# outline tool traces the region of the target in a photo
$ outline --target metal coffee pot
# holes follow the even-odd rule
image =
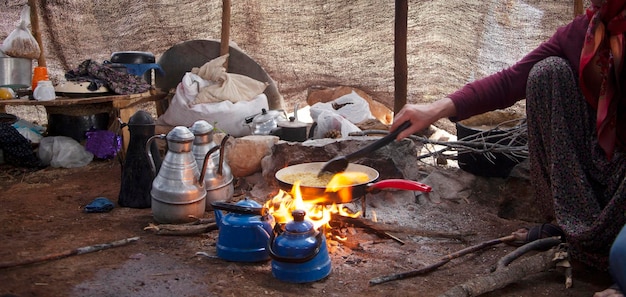
[[[246,198],[234,204],[222,202],[213,202],[211,203],[214,210],[219,232],[216,245],[218,257],[228,261],[241,262],[257,262],[266,261],[270,259],[267,249],[269,239],[275,222],[273,216],[257,202],[250,199]],[[228,212],[224,215],[223,211]]]
[[[167,140],[167,150],[158,173],[149,149],[146,150],[154,178],[151,191],[151,206],[154,219],[160,223],[184,223],[192,221],[194,216],[198,218],[203,216],[206,208],[206,197],[207,193],[204,187],[204,176],[205,168],[199,169],[196,161],[192,153],[194,134],[185,126],[175,126],[166,136],[162,134],[153,136],[147,140],[146,148],[149,148],[153,141],[158,138]],[[210,159],[210,154],[218,150],[220,146],[214,146],[207,154],[206,159]]]
[[[122,168],[122,175],[118,200],[118,204],[123,207],[138,208],[151,208],[151,198],[150,191],[153,178],[149,161],[146,152],[146,143],[149,138],[155,135],[155,123],[151,115],[147,111],[140,110],[131,116],[127,124],[120,121],[122,128],[127,126],[130,133],[129,145],[124,158],[124,165]],[[149,149],[152,154],[152,160],[155,164],[157,170],[161,167],[161,157],[157,145],[153,142]]]
[[[192,152],[199,168],[205,167],[204,178],[205,188],[207,192],[206,201],[207,210],[211,209],[211,202],[222,201],[228,201],[234,195],[233,177],[231,170],[225,159],[224,151],[226,142],[230,135],[225,136],[222,141],[219,150],[211,154],[206,166],[203,165],[208,152],[218,145],[213,140],[214,126],[203,120],[199,120],[194,123],[190,129],[194,136]]]
[[[302,283],[311,282],[323,279],[331,273],[331,262],[328,251],[324,234],[319,230],[315,229],[312,222],[305,220],[306,211],[300,210],[294,210],[292,213],[294,220],[285,224],[285,230],[281,232],[278,227],[277,236],[272,236],[268,246],[268,250],[272,259],[271,263],[272,275],[276,278],[283,281],[293,283]]]

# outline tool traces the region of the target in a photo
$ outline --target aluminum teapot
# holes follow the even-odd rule
[[[248,198],[246,198],[234,204],[222,202],[211,202],[214,212],[219,231],[216,245],[218,257],[228,261],[241,262],[257,262],[266,261],[270,259],[267,249],[268,242],[275,222],[273,216],[257,202]],[[230,212],[225,215],[223,211]]]
[[[273,129],[277,128],[278,122],[287,120],[287,116],[283,110],[268,110],[263,108],[260,113],[246,118],[245,122],[251,129],[253,135],[270,135],[270,133]]]
[[[292,213],[294,220],[285,224],[285,230],[281,232],[279,228],[276,236],[271,236],[268,249],[271,259],[272,275],[276,278],[283,281],[293,283],[303,283],[317,281],[322,279],[329,275],[331,271],[331,262],[326,244],[325,236],[321,231],[314,228],[312,222],[305,220],[306,211],[300,210],[294,210]]]
[[[206,207],[206,197],[207,193],[204,187],[204,167],[200,170],[192,153],[194,136],[188,128],[183,126],[175,126],[166,136],[162,134],[153,136],[148,139],[146,146],[146,150],[154,178],[151,191],[151,206],[154,219],[160,223],[184,223],[192,221],[196,217],[203,217]],[[158,173],[150,150],[150,146],[154,139],[167,139],[167,150]],[[206,160],[210,158],[210,154],[218,150],[219,145],[207,152]]]
[[[205,168],[204,175],[205,190],[207,191],[206,202],[207,210],[211,210],[211,202],[222,201],[227,201],[231,199],[234,193],[233,178],[230,167],[225,160],[225,156],[224,151],[226,142],[230,135],[226,135],[222,140],[219,151],[212,153],[206,165],[203,165],[205,161],[208,152],[218,145],[213,140],[213,135],[214,127],[206,121],[201,120],[194,122],[190,129],[194,136],[192,152],[195,158],[198,168]]]

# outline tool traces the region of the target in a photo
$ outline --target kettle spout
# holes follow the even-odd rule
[[[221,229],[223,224],[222,222],[223,216],[223,215],[222,211],[216,208],[214,208],[214,211],[215,219],[218,229]]]
[[[204,158],[203,165],[201,169],[200,168],[201,172],[199,179],[200,182],[204,183],[204,181],[207,165],[208,167],[208,163],[211,158],[211,154],[220,149],[220,146],[218,145],[213,147],[206,153],[206,154]]]
[[[227,143],[227,141],[230,136],[230,134],[226,134],[224,138],[222,140],[220,144],[220,154],[218,168],[217,174],[220,176],[222,176],[223,172],[223,166],[225,155],[224,150]]]

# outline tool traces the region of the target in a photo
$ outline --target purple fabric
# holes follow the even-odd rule
[[[94,154],[95,157],[102,159],[110,159],[114,158],[121,147],[121,137],[110,131],[106,130],[95,130],[93,131],[86,132],[87,139],[85,145],[85,149],[90,152]]]
[[[540,61],[552,56],[560,57],[568,60],[573,69],[574,73],[578,73],[581,52],[588,23],[586,16],[581,15],[565,26],[559,28],[553,36],[511,67],[466,85],[462,88],[448,96],[454,102],[457,112],[456,117],[449,118],[453,121],[462,120],[472,116],[496,109],[510,107],[518,101],[526,98],[526,87],[528,76],[532,67]]]

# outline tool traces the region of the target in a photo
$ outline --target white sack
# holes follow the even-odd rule
[[[218,129],[235,137],[239,137],[252,134],[251,128],[245,124],[245,118],[260,113],[263,108],[270,109],[266,95],[262,93],[249,100],[235,103],[227,100],[222,102],[193,104],[193,103],[201,88],[207,86],[211,85],[211,83],[188,71],[179,84],[166,112],[157,119],[156,123],[162,125],[191,127],[196,120],[204,120],[208,122]]]
[[[261,82],[244,75],[232,73],[227,73],[224,66],[230,54],[225,54],[206,63],[199,68],[195,67],[190,71],[203,79],[213,83],[201,88],[192,104],[207,103],[212,103],[224,101],[230,101],[234,103],[242,101],[246,101],[262,93],[269,84],[265,82]]]

